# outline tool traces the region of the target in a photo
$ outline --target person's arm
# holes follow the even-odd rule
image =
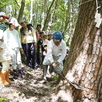
[[[32,32],[34,41],[34,45],[37,49],[37,38],[35,30],[32,28]]]
[[[19,35],[18,31],[16,29],[16,38],[20,49],[21,48],[22,48]]]
[[[52,53],[53,47],[51,40],[50,42],[49,40],[47,47],[47,55],[46,55],[48,59],[50,62],[51,63],[55,62],[54,61]]]
[[[58,60],[59,63],[63,61],[66,55],[66,44],[63,40],[62,45],[62,51],[61,55]]]
[[[34,41],[35,45],[37,42],[37,38],[35,30],[32,28],[32,30]]]
[[[0,40],[3,38],[4,34],[3,35],[3,30],[0,30]]]
[[[22,53],[24,53],[24,51],[21,44],[20,36],[18,30],[17,32],[17,39],[19,46],[21,54]]]
[[[60,64],[64,59],[66,55],[66,43],[64,41],[62,44],[62,50],[61,55],[58,60],[57,62],[53,62],[52,65],[54,67],[56,67],[60,65]]]
[[[4,30],[4,43],[5,43],[8,48],[9,46],[9,40],[8,42],[9,37],[9,33],[7,33],[7,29],[5,32]]]
[[[18,32],[19,34],[20,44],[22,41],[22,34],[19,30]]]
[[[0,51],[3,50],[3,46],[4,47],[2,43],[4,42],[3,35],[3,30],[0,30]]]

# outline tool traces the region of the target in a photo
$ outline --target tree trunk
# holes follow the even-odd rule
[[[22,20],[23,13],[25,5],[25,0],[22,0],[21,3],[21,8],[20,9],[18,18],[18,22],[20,22],[20,20]]]
[[[45,30],[46,27],[45,27],[47,23],[48,19],[48,18],[50,14],[51,9],[55,1],[56,0],[53,0],[47,12],[47,15],[45,19],[44,24],[43,30]]]
[[[42,15],[41,13],[42,23],[41,21],[42,28],[42,30],[44,26],[45,14],[45,8],[47,5],[46,6],[47,1],[45,0],[43,0],[42,3],[42,13],[41,11]]]
[[[48,24],[47,32],[47,36],[50,30],[51,24],[52,26],[53,19],[55,12],[55,10],[57,6],[58,0],[55,0],[55,2],[53,10],[51,14],[50,20]]]
[[[73,4],[73,0],[70,0],[70,19],[69,32],[70,36],[69,43],[70,46],[72,40],[74,27],[73,26],[74,22],[73,21],[74,14],[73,16],[73,7],[74,9]]]
[[[29,23],[32,23],[33,17],[33,2],[35,1],[31,0],[31,4],[30,13],[30,19]]]
[[[72,39],[71,47],[67,58],[66,61],[63,72],[69,80],[83,87],[85,89],[83,90],[79,90],[75,88],[66,81],[65,80],[61,80],[57,87],[56,91],[56,95],[59,96],[56,98],[56,102],[58,101],[59,102],[102,102],[102,23],[98,29],[96,26],[95,18],[96,8],[96,0],[90,0],[86,2],[86,0],[81,0],[79,7],[79,12],[75,30],[74,35]],[[101,8],[98,9],[99,13],[101,16],[102,18],[102,4],[101,0],[98,0],[98,4]]]

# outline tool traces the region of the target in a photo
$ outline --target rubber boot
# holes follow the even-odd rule
[[[0,80],[3,85],[8,86],[9,84],[10,83],[6,81],[6,73],[4,73],[0,72]]]
[[[47,80],[46,76],[48,67],[48,65],[43,65],[43,79],[46,80]]]
[[[13,70],[13,75],[14,79],[18,79],[19,75],[19,71],[18,68]]]
[[[18,75],[19,79],[23,79],[24,77],[24,72],[23,67],[22,69],[18,69],[19,71],[19,77]]]
[[[9,79],[10,71],[7,71],[6,74],[6,81],[10,83],[11,83],[11,80]]]

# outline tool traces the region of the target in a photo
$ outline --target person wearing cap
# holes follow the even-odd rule
[[[40,53],[42,50],[41,45],[41,41],[43,41],[44,40],[40,40],[44,38],[44,33],[41,28],[41,24],[37,24],[36,31],[37,43],[37,47],[36,51],[37,57],[37,62],[38,66],[40,66],[42,62],[41,63],[41,58],[40,57],[41,53]],[[42,43],[43,43],[44,42],[42,42]]]
[[[22,63],[21,58],[21,52],[23,52],[22,46],[21,45],[18,31],[16,29],[17,26],[19,25],[16,18],[11,18],[9,22],[8,23],[8,27],[9,25],[8,29],[4,32],[4,40],[7,45],[10,52],[12,64],[13,71],[13,75],[15,79],[22,79],[24,77],[23,74],[23,68],[21,66]]]
[[[37,65],[38,67],[36,57],[36,52],[35,54],[37,44],[37,40],[35,32],[35,30],[34,30],[32,25],[30,24],[28,24],[24,21],[23,21],[19,24],[21,25],[20,34],[20,38],[22,46],[23,49],[26,56],[27,62],[27,66],[31,67],[29,68],[37,69]]]
[[[0,29],[4,31],[6,30],[6,27],[4,23],[2,23],[6,20],[4,19],[8,19],[10,18],[6,16],[4,12],[0,12]]]
[[[0,83],[6,86],[10,85],[11,82],[9,78],[10,71],[9,70],[10,66],[10,62],[11,58],[10,57],[9,52],[5,43],[4,42],[4,32],[6,29],[6,27],[4,23],[2,22],[6,21],[4,20],[10,18],[6,16],[4,12],[0,12],[0,61],[2,65],[2,69],[0,73]]]
[[[48,34],[48,40],[50,41],[52,38],[53,34],[54,33],[50,32]]]
[[[43,67],[44,73],[43,72],[43,77],[46,81],[47,67],[49,65],[50,65],[55,68],[57,72],[62,72],[63,68],[63,61],[66,55],[66,44],[64,40],[62,39],[63,37],[61,32],[59,31],[55,31],[53,34],[52,40],[49,41],[47,45],[47,53],[44,59],[43,63]]]
[[[45,32],[43,31],[42,30],[39,34],[39,38],[37,44],[37,61],[38,65],[42,65],[43,57],[43,49],[44,51],[43,46],[45,42]]]
[[[36,31],[37,42],[39,40],[40,32],[42,32],[41,28],[41,24],[37,24]]]

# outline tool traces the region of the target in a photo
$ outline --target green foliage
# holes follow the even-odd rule
[[[69,17],[70,19],[70,0],[58,0],[57,6],[55,10],[54,8],[53,10],[54,6],[53,4],[52,7],[50,11],[49,12],[49,16],[48,16],[46,25],[44,29],[45,29],[45,32],[47,28],[49,23],[52,11],[55,11],[54,18],[53,16],[53,21],[50,29],[52,32],[56,30],[59,30],[63,32],[65,36],[66,35],[69,35],[70,22]],[[1,0],[0,3],[0,10],[3,11],[8,14],[8,10],[7,12],[6,7],[10,6],[11,4],[12,6],[12,10],[13,8],[12,15],[13,16],[17,18],[18,18],[19,13],[18,15],[20,9],[21,3],[22,0]],[[33,21],[32,23],[35,28],[36,28],[36,26],[39,22],[39,25],[42,21],[42,11],[43,13],[42,9],[44,0],[33,0]],[[32,0],[25,0],[25,6],[23,14],[23,21],[24,19],[27,23],[28,22],[30,21],[30,17],[31,3]],[[74,17],[73,24],[75,27],[77,17],[78,7],[79,0],[75,0],[75,1],[73,0],[73,15]],[[49,8],[53,0],[46,0],[46,3],[44,8],[45,12],[44,10],[45,17],[44,15],[45,18],[43,19],[46,19],[48,11]],[[65,40],[68,41],[68,40],[67,36]],[[68,2],[65,2],[66,1]]]
[[[58,5],[55,13],[55,18],[53,24],[52,28],[53,27],[52,29],[56,30],[58,29],[63,32],[63,31],[65,24],[66,20],[68,20],[69,18],[68,5],[65,5],[65,3],[61,1],[60,0],[58,4],[61,4],[59,5]],[[67,18],[68,19],[66,19],[66,18]],[[56,28],[57,29],[55,29],[55,28]]]
[[[1,102],[5,100],[6,99],[8,98],[6,97],[0,97],[0,100]]]
[[[54,80],[56,81],[58,79],[59,75],[57,74],[54,75]]]
[[[12,0],[0,0],[0,11],[4,11],[6,6],[11,3]]]

